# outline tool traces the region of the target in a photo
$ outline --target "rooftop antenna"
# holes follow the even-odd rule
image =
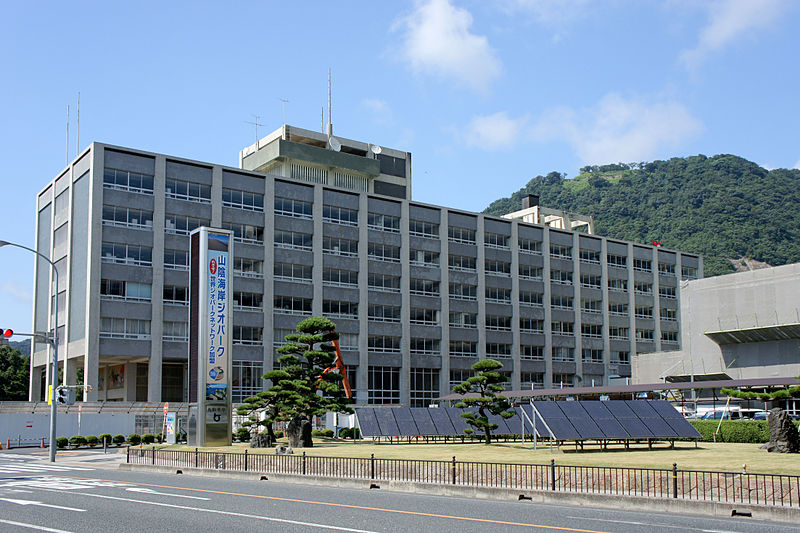
[[[80,131],[80,91],[78,91],[77,100],[77,124],[76,131],[76,157],[78,156],[80,148],[80,143],[79,139]]]
[[[333,133],[332,119],[331,98],[331,70],[329,67],[328,80],[328,114],[327,135],[330,137]]]
[[[264,125],[259,123],[260,115],[251,114],[251,116],[255,118],[255,121],[244,121],[244,122],[255,126],[255,143],[257,146],[259,140],[258,133],[258,127]]]
[[[285,104],[289,103],[289,100],[285,98],[279,98],[282,103],[282,124],[286,124],[285,115]]]
[[[69,165],[69,123],[70,107],[68,103],[67,108],[66,133],[66,155],[65,159],[66,159],[65,165]]]
[[[324,106],[321,106],[321,133],[325,134],[324,115]]]

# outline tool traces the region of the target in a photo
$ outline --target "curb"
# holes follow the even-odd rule
[[[757,520],[800,523],[800,508],[779,507],[753,504],[687,500],[666,498],[660,499],[637,496],[609,495],[590,493],[578,493],[461,486],[394,481],[290,475],[184,467],[140,465],[123,463],[119,465],[119,470],[174,474],[256,481],[271,481],[310,485],[318,485],[361,490],[366,489],[467,498],[474,498],[505,501],[529,501],[533,503],[609,508],[620,510],[677,513],[729,518],[733,516],[747,517]]]

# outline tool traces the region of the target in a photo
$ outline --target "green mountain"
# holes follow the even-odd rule
[[[502,198],[491,203],[484,212],[499,215],[521,209],[523,195],[539,194],[541,205],[595,217],[595,232],[605,236],[650,244],[653,240],[660,241],[664,247],[703,255],[705,275],[710,276],[734,272],[734,261],[743,259],[761,261],[773,266],[800,262],[800,170],[767,169],[737,156],[724,154],[708,157],[703,155],[644,163],[584,167],[576,178],[569,179],[557,172],[535,178],[509,198]]]

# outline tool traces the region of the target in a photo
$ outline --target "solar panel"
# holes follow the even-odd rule
[[[446,411],[446,408],[429,408],[429,414],[436,430],[436,435],[448,435],[446,436],[456,435],[457,433]]]
[[[595,420],[602,419],[614,419],[614,417],[609,410],[605,407],[604,402],[594,400],[590,401],[582,401],[580,402],[584,409],[591,418]]]
[[[654,437],[677,437],[676,433],[663,418],[660,417],[656,418],[641,418],[642,421],[654,435]]]
[[[620,419],[627,418],[638,418],[636,415],[625,402],[624,400],[612,400],[604,402],[607,409],[613,414],[615,418]]]
[[[380,429],[376,418],[374,414],[374,408],[356,408],[355,410],[357,415],[358,423],[362,436],[371,437],[381,436]]]
[[[679,419],[684,420],[683,415],[669,402],[665,400],[657,400],[655,401],[651,401],[650,404],[658,414],[662,417],[666,419]]]
[[[375,408],[374,412],[381,431],[381,436],[398,436],[400,433],[392,412],[394,408]]]
[[[564,418],[553,418],[547,420],[547,425],[550,429],[557,440],[582,440],[580,433],[576,430],[568,420]],[[540,428],[537,424],[537,433],[544,436],[549,436],[546,428]]]
[[[661,416],[650,406],[650,402],[646,400],[625,400],[627,406],[640,418],[661,418]]]
[[[504,419],[502,416],[489,414],[488,417],[489,422],[493,423],[498,425],[498,428],[492,431],[493,434],[499,434],[501,435],[517,433],[519,432],[519,424],[516,430],[512,429],[508,424],[509,420],[510,421],[514,419]],[[517,419],[517,425],[519,422]]]
[[[560,409],[568,419],[575,417],[585,418],[589,418],[589,416],[583,407],[582,402],[574,401],[564,401],[557,404]]]
[[[536,416],[535,422],[537,427],[537,433],[542,435],[542,432],[546,433],[546,432],[542,418],[534,413],[532,406],[528,405],[521,406],[527,415],[527,418],[525,418],[525,427],[527,432],[533,432],[533,428],[534,416]]]
[[[392,409],[399,431],[399,434],[403,436],[416,436],[421,434],[414,422],[409,408],[405,407]]]
[[[630,435],[621,422],[614,418],[602,418],[595,420],[607,439],[626,439],[630,438]],[[622,419],[626,421],[630,419]]]
[[[431,419],[428,408],[411,408],[410,411],[420,435],[428,436],[437,435],[436,427]]]
[[[605,434],[592,419],[588,418],[588,416],[579,417],[570,417],[569,421],[578,432],[583,440],[594,439],[601,439],[605,438]]]
[[[641,419],[635,418],[626,418],[624,419],[618,419],[619,422],[631,438],[653,438],[654,435],[642,421]]]
[[[552,418],[566,418],[562,411],[559,408],[557,403],[553,401],[534,401],[533,404],[538,412],[540,413],[543,418],[548,420]]]
[[[678,437],[689,438],[700,438],[701,436],[697,429],[681,416],[681,419],[674,418],[664,419],[673,429]]]
[[[444,409],[448,416],[455,429],[455,434],[460,435],[464,435],[464,430],[471,427],[466,422],[460,415],[464,410],[455,408],[449,407]]]

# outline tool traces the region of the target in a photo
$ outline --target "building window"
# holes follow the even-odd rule
[[[558,321],[551,321],[551,333],[555,335],[572,335],[574,332],[574,322]]]
[[[296,218],[311,219],[313,218],[312,211],[312,206],[311,202],[285,198],[276,197],[274,201],[274,213],[278,215]]]
[[[410,338],[410,353],[418,355],[441,355],[440,343],[440,339],[422,338]]]
[[[601,289],[601,276],[598,275],[582,274],[580,280],[581,287],[586,288],[590,288]]]
[[[179,270],[189,270],[189,256],[188,251],[168,249],[164,249],[164,266],[166,269]]]
[[[467,244],[475,244],[476,240],[476,232],[472,229],[450,226],[448,229],[448,240],[451,242]]]
[[[607,262],[609,266],[620,268],[627,268],[627,257],[625,256],[613,254],[607,254]]]
[[[411,249],[409,252],[409,256],[410,264],[417,266],[439,266],[439,253],[428,251]]]
[[[568,373],[552,373],[552,381],[553,387],[557,388],[559,387],[564,388],[568,388],[573,386],[574,374]]]
[[[630,356],[629,351],[613,351],[611,355],[611,362],[617,364],[630,364]]]
[[[293,334],[297,334],[297,331],[293,329],[273,329],[273,346],[276,348],[280,347],[287,343],[286,337]]]
[[[263,309],[263,295],[258,293],[243,292],[235,291],[233,293],[233,302],[234,308],[249,310],[259,310]]]
[[[262,389],[263,363],[251,361],[238,361],[234,360],[232,363],[232,376],[231,380],[232,388],[232,401],[235,403],[243,403],[247,398],[257,395]]]
[[[189,235],[190,232],[202,226],[210,226],[210,220],[177,215],[166,215],[165,220],[165,229],[166,233],[180,235]]]
[[[532,390],[536,388],[544,388],[544,373],[540,372],[520,372],[520,378],[521,382],[520,385],[522,390]]]
[[[354,257],[358,255],[358,242],[354,240],[334,237],[323,236],[323,254]]]
[[[612,278],[608,280],[608,290],[614,292],[627,292],[627,279],[620,279]]]
[[[400,323],[400,307],[396,306],[383,305],[379,304],[371,304],[368,308],[368,320],[376,322],[385,322]]]
[[[486,232],[484,235],[484,243],[486,247],[491,248],[496,248],[505,249],[509,248],[509,236],[501,234]]]
[[[263,327],[238,326],[234,325],[233,328],[232,343],[235,345],[262,345],[263,341]]]
[[[659,262],[658,266],[658,270],[660,274],[671,276],[674,276],[676,272],[675,268],[675,264],[669,263],[663,263]]]
[[[471,377],[475,375],[474,371],[470,369],[451,369],[450,374],[450,391],[457,385],[459,385]]]
[[[695,280],[698,278],[697,267],[683,266],[681,268],[681,276],[682,280]]]
[[[143,246],[122,244],[120,243],[107,243],[103,242],[101,251],[102,257],[102,262],[109,263],[124,264],[140,266],[152,266],[152,248]]]
[[[323,314],[332,318],[353,319],[358,319],[358,303],[346,302],[335,300],[323,300]]]
[[[551,283],[563,285],[572,285],[573,279],[573,273],[570,271],[555,270],[551,270],[550,277]]]
[[[541,254],[541,242],[529,239],[519,238],[518,241],[519,249],[520,253],[536,254],[539,255]]]
[[[369,335],[368,340],[368,351],[376,353],[400,353],[400,337],[379,335]]]
[[[70,223],[66,222],[56,229],[53,235],[53,248],[56,249],[62,246],[67,244],[69,235],[69,224]]]
[[[374,213],[368,213],[368,228],[386,232],[396,233],[400,233],[400,217]]]
[[[276,262],[274,265],[274,279],[284,281],[303,283],[311,283],[312,277],[312,267],[310,266],[293,263],[280,263]]]
[[[534,266],[521,264],[519,266],[519,278],[522,279],[535,280],[542,281],[542,268]]]
[[[472,341],[451,340],[449,343],[449,355],[456,357],[472,357],[477,355],[477,343]]]
[[[222,189],[222,196],[223,206],[259,212],[263,212],[264,204],[264,195],[262,194],[224,188]]]
[[[100,317],[99,334],[101,338],[113,338],[143,340],[148,340],[151,338],[150,329],[151,324],[150,320],[123,318]]]
[[[239,257],[235,257],[233,265],[234,274],[242,277],[259,279],[263,278],[263,261]]]
[[[153,216],[153,212],[149,211],[131,208],[115,206],[104,205],[102,209],[102,221],[103,225],[139,229],[152,229]]]
[[[485,319],[486,330],[505,331],[511,331],[511,318],[507,316],[487,315]]]
[[[620,303],[609,303],[609,314],[615,316],[621,316],[628,317],[628,304]]]
[[[163,290],[163,297],[164,303],[169,304],[185,305],[188,304],[188,288],[184,286],[164,285]]]
[[[544,329],[543,326],[543,320],[539,319],[530,318],[524,317],[520,317],[519,321],[520,327],[521,332],[525,333],[529,333],[542,334]]]
[[[524,360],[544,360],[544,350],[543,346],[531,345],[520,345],[520,358]]]
[[[499,276],[509,277],[511,270],[511,264],[507,262],[498,260],[485,259],[485,270],[487,274],[491,274]]]
[[[106,188],[153,195],[153,183],[154,179],[153,175],[132,172],[110,168],[105,168],[103,176],[103,187]]]
[[[636,294],[647,295],[651,295],[653,286],[652,283],[642,282],[634,282],[634,291]]]
[[[585,263],[596,264],[600,264],[601,253],[598,251],[582,249],[579,252],[579,256],[580,262]]]
[[[410,310],[410,323],[416,325],[439,326],[439,310],[413,307]]]
[[[554,244],[550,244],[550,256],[554,258],[572,260],[572,246],[567,246]]]
[[[247,224],[233,223],[227,223],[223,222],[222,227],[233,232],[234,241],[237,242],[252,244],[263,244],[264,240],[264,227]]]
[[[586,299],[582,299],[581,304],[581,310],[586,313],[593,314],[602,314],[602,300]]]
[[[399,383],[399,368],[382,366],[368,366],[368,404],[388,404],[399,403],[400,396]]]
[[[677,294],[676,287],[660,286],[659,289],[659,296],[663,298],[670,299],[677,299]]]
[[[671,308],[666,308],[662,307],[660,311],[660,316],[662,320],[667,321],[677,321],[677,309]]]
[[[560,362],[569,362],[574,361],[574,348],[571,347],[557,346],[552,348],[552,360]]]
[[[543,297],[542,293],[521,290],[519,293],[519,301],[521,306],[534,307],[543,307]]]
[[[582,358],[583,362],[594,363],[603,363],[603,349],[598,349],[582,348]]]
[[[100,295],[104,299],[117,299],[131,301],[151,301],[151,285],[149,284],[126,281],[103,279],[101,281]]]
[[[676,344],[678,343],[678,332],[674,331],[662,331],[661,335],[661,339],[663,343]]]
[[[323,285],[343,287],[357,287],[358,283],[358,272],[354,271],[338,269],[329,267],[323,267]]]
[[[438,238],[439,234],[439,228],[438,224],[434,223],[410,219],[409,222],[409,234],[415,236],[427,238]]]
[[[369,259],[386,262],[400,263],[400,247],[391,245],[374,243],[370,242],[368,245],[368,255]]]
[[[629,328],[625,327],[619,327],[609,326],[609,338],[613,340],[629,340]]]
[[[583,337],[596,338],[602,338],[602,325],[586,324],[581,324],[581,334]]]
[[[384,274],[378,274],[370,273],[368,276],[368,289],[385,292],[400,292],[400,277]]]
[[[512,348],[511,344],[501,343],[486,343],[486,356],[489,358],[507,358],[511,357],[512,352]]]
[[[282,314],[295,315],[311,315],[312,311],[312,303],[311,299],[297,297],[281,296],[274,296],[274,312]]]
[[[653,308],[649,306],[635,306],[635,317],[645,319],[653,319]]]
[[[654,331],[649,329],[641,329],[637,328],[635,331],[636,339],[638,341],[654,341]]]
[[[304,233],[289,231],[275,230],[274,243],[275,248],[292,249],[311,251],[312,249],[312,235]]]
[[[474,329],[477,325],[477,313],[463,312],[455,312],[451,311],[449,314],[449,327]]]
[[[646,272],[652,272],[652,261],[645,259],[634,258],[633,263],[633,267],[635,271]]]
[[[162,340],[176,342],[187,342],[189,338],[188,329],[189,331],[189,326],[187,322],[177,322],[165,321],[163,324]]]
[[[474,257],[455,255],[448,255],[448,265],[450,270],[459,271],[472,272],[476,272],[476,260]]]
[[[358,351],[359,343],[359,335],[356,333],[340,333],[338,339],[341,351]]]
[[[439,395],[439,369],[427,368],[410,368],[410,375],[411,386],[410,391],[410,407],[428,407]]]
[[[323,220],[330,223],[343,225],[354,226],[358,226],[358,212],[359,211],[347,208],[335,206],[323,205]]]
[[[498,303],[511,303],[511,290],[507,289],[492,287],[486,287],[485,292],[487,302]]]
[[[451,299],[470,300],[477,300],[477,286],[473,285],[451,282],[449,285],[449,294]]]
[[[573,297],[569,296],[553,295],[551,298],[551,306],[556,309],[573,310]]]
[[[211,204],[211,187],[208,185],[167,178],[165,186],[165,196],[168,198],[177,199],[200,203]]]
[[[439,296],[439,281],[426,280],[415,278],[410,279],[410,294],[428,296]]]

